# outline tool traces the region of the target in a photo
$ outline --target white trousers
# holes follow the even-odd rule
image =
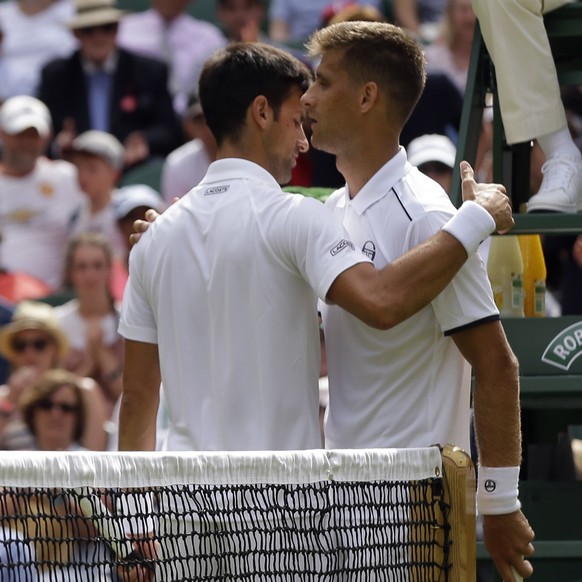
[[[495,66],[501,113],[507,140],[511,144],[530,140],[566,127],[566,120],[555,67],[542,15],[575,0],[472,0],[474,10],[478,18],[485,43]]]

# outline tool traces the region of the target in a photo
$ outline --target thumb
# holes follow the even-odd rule
[[[475,198],[474,188],[475,182],[474,175],[474,171],[471,165],[466,161],[462,161],[460,164],[460,171],[462,183],[462,188],[463,200],[474,200]]]

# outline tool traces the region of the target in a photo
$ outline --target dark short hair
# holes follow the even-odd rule
[[[84,431],[87,413],[83,397],[82,379],[75,374],[63,369],[52,369],[42,374],[32,386],[30,390],[23,395],[20,407],[23,420],[32,434],[36,437],[36,433],[34,423],[34,414],[40,402],[47,399],[60,388],[64,386],[68,386],[72,387],[76,395],[78,410],[76,414],[76,423],[73,437],[75,442],[79,442],[82,436]]]
[[[217,140],[219,146],[227,137],[235,141],[239,138],[243,129],[248,108],[256,97],[261,95],[265,97],[277,117],[282,103],[291,93],[294,88],[298,88],[303,92],[307,90],[312,78],[312,72],[306,66],[290,54],[279,49],[262,43],[241,43],[231,43],[225,48],[216,52],[205,64],[199,82],[199,95],[207,124]]]
[[[365,22],[344,21],[320,29],[314,33],[307,44],[308,54],[313,57],[321,55],[327,51],[337,49],[344,51],[342,63],[351,79],[357,83],[375,82],[383,93],[387,96],[391,115],[395,115],[401,127],[405,124],[424,90],[426,79],[425,59],[422,47],[412,35],[400,27],[384,22]]]

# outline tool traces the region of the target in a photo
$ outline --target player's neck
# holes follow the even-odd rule
[[[366,184],[398,151],[398,145],[395,148],[363,149],[348,155],[338,154],[336,158],[337,169],[344,177],[352,199]]]

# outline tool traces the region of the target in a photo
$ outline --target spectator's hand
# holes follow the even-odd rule
[[[73,140],[77,137],[76,125],[74,119],[68,117],[63,120],[63,125],[61,130],[57,135],[55,141],[58,154],[63,158],[67,158],[71,152]]]
[[[125,148],[124,163],[127,168],[147,159],[150,155],[149,146],[144,134],[142,132],[136,131],[128,135],[123,144]]]
[[[100,318],[98,317],[90,317],[86,319],[86,331],[87,341],[90,346],[100,346],[102,342],[103,338],[103,331]]]
[[[18,369],[9,376],[7,383],[9,390],[7,395],[7,399],[14,404],[17,405],[23,392],[36,381],[39,375],[38,371],[33,366],[26,366]]]
[[[497,231],[501,234],[512,228],[515,224],[513,219],[511,206],[504,186],[500,184],[483,184],[475,182],[473,169],[468,162],[462,161],[460,167],[462,183],[462,192],[464,201],[471,200],[476,202],[488,211],[495,221]]]
[[[500,575],[505,582],[517,582],[512,572],[512,566],[524,579],[532,575],[533,568],[530,562],[525,558],[530,556],[535,552],[532,542],[534,538],[534,533],[523,513],[519,510],[510,514],[502,515],[483,515],[484,545],[491,556]]]
[[[146,564],[128,567],[118,566],[117,571],[120,581],[125,582],[153,582],[155,579],[155,570]],[[132,555],[145,558],[149,560],[155,560],[159,554],[159,543],[152,538],[148,540],[141,540],[133,542],[134,551]]]

